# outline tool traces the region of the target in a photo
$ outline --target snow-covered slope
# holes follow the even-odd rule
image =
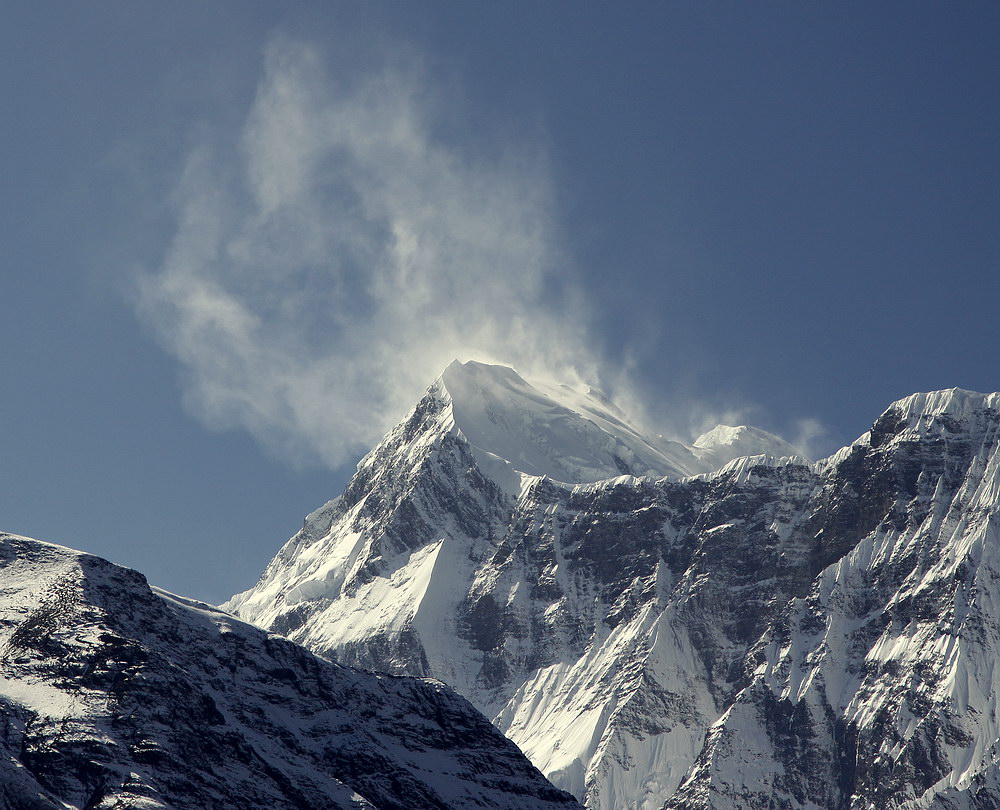
[[[324,661],[284,639],[263,632],[209,606],[149,588],[141,575],[86,554],[20,537],[0,534],[0,809],[5,810],[171,810],[324,809],[565,808],[579,807],[569,796],[553,789],[519,752],[462,699],[441,683],[365,673]]]
[[[718,469],[735,458],[766,453],[778,456],[798,455],[797,450],[779,438],[758,428],[718,426],[700,437],[693,446],[644,433],[600,391],[592,388],[582,392],[567,386],[525,380],[511,367],[455,361],[447,368],[428,393],[443,402],[441,426],[469,442],[478,463],[502,485],[512,486],[515,495],[520,488],[520,475],[545,476],[569,484],[587,483],[625,475],[677,478]]]
[[[760,455],[770,455],[776,457],[790,457],[801,455],[799,450],[783,440],[758,428],[747,426],[735,426],[719,425],[698,437],[693,444],[693,450],[698,459],[711,470],[717,469],[738,458]]]
[[[543,434],[554,419],[563,438],[580,418],[628,447],[648,470],[657,445],[633,431],[589,419],[578,402],[569,407],[505,370],[453,365],[412,412],[361,464],[343,496],[314,514],[273,560],[256,587],[230,601],[231,609],[337,660],[391,672],[433,675],[453,685],[489,716],[555,782],[601,810],[673,808],[843,808],[995,806],[996,691],[992,682],[1000,616],[1000,570],[993,562],[1000,485],[997,452],[1000,398],[955,390],[911,397],[892,406],[857,443],[814,465],[791,454],[780,440],[742,428],[717,428],[673,458],[670,477],[623,475],[587,481],[606,463],[607,440],[584,427],[582,448],[542,436],[543,457],[576,475],[529,476],[530,429]]]
[[[480,463],[503,483],[513,479],[510,473],[545,476],[567,483],[583,483],[626,474],[678,477],[705,470],[705,463],[687,446],[657,437],[646,437],[599,391],[578,392],[569,387],[529,383],[509,367],[454,361],[431,388],[431,393],[445,403],[444,421],[451,420],[453,433],[467,440]]]

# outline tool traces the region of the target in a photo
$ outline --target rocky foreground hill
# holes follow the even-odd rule
[[[0,534],[0,810],[411,810],[580,808],[572,797],[553,788],[508,740],[451,689],[437,682],[362,672],[322,660],[287,640],[261,631],[211,607],[150,588],[142,575],[96,557],[17,536]]]

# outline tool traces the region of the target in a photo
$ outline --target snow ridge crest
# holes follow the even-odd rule
[[[567,484],[584,484],[624,475],[674,479],[715,470],[738,457],[765,454],[777,456],[802,455],[794,447],[768,432],[749,426],[718,426],[700,437],[691,445],[647,433],[630,420],[604,393],[592,387],[582,392],[569,386],[526,380],[511,367],[456,360],[449,365],[427,393],[446,402],[449,422],[441,426],[458,432],[477,452],[477,457],[493,472],[505,467],[508,475],[497,478],[514,480],[514,473],[548,477]]]

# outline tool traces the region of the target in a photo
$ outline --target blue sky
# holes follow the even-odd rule
[[[0,11],[0,298],[4,314],[0,409],[2,528],[92,551],[140,569],[157,585],[216,602],[249,585],[304,514],[340,492],[357,458],[454,355],[501,359],[529,372],[592,378],[642,407],[650,424],[684,438],[715,419],[743,419],[827,453],[860,434],[888,403],[915,391],[955,386],[992,391],[1000,388],[997,330],[1000,108],[1000,10],[995,4],[869,3],[252,3],[6,3]]]

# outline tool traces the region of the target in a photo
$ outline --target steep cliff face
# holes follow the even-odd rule
[[[1000,564],[997,527],[1000,486],[1000,398],[955,391],[909,397],[890,408],[867,435],[831,462],[807,524],[824,541],[841,534],[846,551],[817,575],[806,592],[787,602],[747,655],[744,684],[711,729],[697,763],[668,806],[675,808],[756,808],[762,806],[872,808],[972,808],[1000,806],[997,788],[997,676]]]
[[[201,810],[372,808],[576,808],[575,800],[550,786],[522,755],[464,700],[440,683],[361,672],[327,662],[282,638],[265,633],[211,607],[150,589],[142,575],[88,555],[12,535],[0,535],[0,807],[4,810],[110,810],[114,808]]]
[[[557,784],[602,810],[631,808],[892,807],[972,807],[994,795],[996,613],[996,547],[998,397],[954,391],[914,396],[893,405],[857,443],[814,465],[775,438],[752,429],[716,428],[689,448],[642,437],[620,413],[602,421],[576,404],[559,411],[547,403],[529,420],[518,404],[493,396],[488,422],[512,434],[502,438],[508,456],[530,443],[563,472],[563,478],[537,475],[494,451],[502,444],[462,413],[447,374],[364,462],[343,496],[315,514],[272,562],[257,586],[229,603],[240,615],[283,633],[330,658],[391,672],[432,675],[453,685],[489,716]],[[588,423],[580,453],[543,429],[552,423],[579,424],[564,409]],[[491,399],[491,367],[480,367],[473,388],[482,401]]]

